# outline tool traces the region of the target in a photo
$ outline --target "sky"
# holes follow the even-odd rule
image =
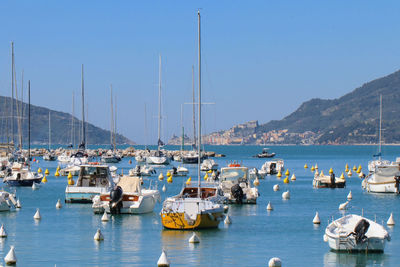
[[[157,138],[158,90],[158,57],[162,56],[162,101],[163,121],[162,138],[167,141],[172,135],[181,133],[181,105],[192,101],[192,64],[195,69],[195,82],[197,86],[197,9],[202,13],[202,101],[216,104],[203,106],[203,133],[226,129],[245,121],[256,120],[262,123],[283,118],[297,109],[303,102],[314,98],[333,99],[348,93],[366,82],[389,74],[399,69],[400,59],[400,1],[276,1],[100,1],[61,1],[27,0],[15,1],[1,0],[0,8],[0,95],[11,96],[11,41],[15,42],[15,61],[19,91],[23,70],[26,89],[26,80],[31,80],[31,104],[71,113],[72,109],[72,94],[75,93],[75,115],[80,117],[81,63],[85,69],[85,93],[89,122],[108,130],[110,126],[110,85],[112,84],[117,104],[117,131],[138,143],[156,144]],[[192,107],[184,104],[183,123],[187,134],[192,137]],[[145,104],[147,112],[147,131],[145,131]]]

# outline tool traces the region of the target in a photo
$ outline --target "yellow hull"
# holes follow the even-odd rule
[[[199,229],[206,228],[217,228],[220,222],[224,217],[223,212],[215,212],[217,213],[205,214],[198,214],[196,220],[190,223],[185,218],[184,213],[161,213],[161,221],[163,226],[168,229],[187,230]]]

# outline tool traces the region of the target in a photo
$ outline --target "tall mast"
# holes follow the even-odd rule
[[[380,95],[380,117],[379,134],[379,160],[381,160],[381,153],[382,139],[381,141],[382,135],[382,95]]]
[[[111,83],[110,88],[110,98],[111,112],[110,129],[110,145],[113,146],[113,150],[115,150],[113,139],[114,123],[114,118],[113,109],[114,111],[113,102],[112,85]]]
[[[181,104],[181,126],[182,130],[181,145],[181,153],[184,149],[184,133],[183,118],[183,104]]]
[[[22,97],[20,100],[18,95],[17,84],[15,80],[15,91],[16,102],[17,120],[18,134],[19,148],[21,152],[22,150]],[[21,83],[21,87],[23,87],[23,82],[24,72],[22,69],[22,76]],[[16,80],[16,77],[15,78]]]
[[[74,92],[72,92],[72,108],[71,125],[71,144],[73,149],[75,145],[75,132],[74,115],[74,107],[75,109],[74,100]]]
[[[200,19],[201,19],[200,15],[200,11],[198,11],[198,142],[197,146],[198,152],[198,196],[200,199],[200,174],[201,154],[201,28]]]
[[[193,145],[194,143],[193,149],[195,149],[196,145],[196,135],[195,118],[195,89],[194,72],[194,67],[192,64],[192,88],[193,94],[192,92],[193,98],[193,130]]]
[[[116,149],[116,137],[117,127],[116,129],[117,121],[117,108],[116,110],[117,104],[117,98],[115,98],[114,115],[114,119],[113,136],[113,142],[114,152]]]
[[[49,115],[48,113],[49,118],[48,123],[49,121],[49,127],[48,132],[49,139],[48,148],[50,153],[51,147],[51,120],[50,109],[49,111]]]
[[[147,151],[147,144],[148,146],[147,141],[148,141],[147,138],[147,115],[146,102],[144,105],[144,126],[145,142],[145,148]]]
[[[161,53],[159,56],[159,102],[158,119],[158,150],[160,150],[161,136]]]
[[[85,123],[85,113],[84,104],[85,106],[84,99],[84,66],[82,63],[81,84],[82,102],[82,130],[81,128],[82,134],[82,139],[83,149],[87,148],[86,147],[86,140]]]
[[[30,119],[31,119],[30,114],[31,109],[30,96],[30,80],[28,80],[28,164],[30,167],[30,145],[31,133],[30,124],[31,126]]]
[[[11,140],[14,145],[14,42],[11,42],[12,54],[12,64],[11,68],[12,80],[12,86],[11,91],[12,89],[11,109],[11,136],[12,134]]]

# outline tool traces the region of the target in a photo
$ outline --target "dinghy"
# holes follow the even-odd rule
[[[357,252],[361,251],[376,252],[383,252],[386,241],[390,241],[390,236],[383,226],[375,222],[361,216],[352,214],[349,214],[329,224],[325,230],[324,241],[328,242],[329,246],[332,250],[339,251]]]

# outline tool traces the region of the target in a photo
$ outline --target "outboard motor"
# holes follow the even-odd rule
[[[350,233],[349,235],[353,234],[354,236],[355,234],[356,244],[358,244],[365,242],[368,238],[365,235],[369,228],[370,224],[367,220],[363,219],[361,219],[357,224],[355,227],[354,232]]]
[[[397,191],[398,194],[400,194],[400,176],[397,176],[393,179],[395,179],[395,187]]]
[[[232,196],[236,199],[236,203],[239,204],[241,204],[244,196],[243,191],[239,184],[234,184],[236,185],[232,186],[231,190]]]
[[[336,174],[332,173],[330,175],[330,180],[331,184],[330,187],[332,188],[336,188],[335,179],[335,175]]]
[[[119,186],[115,186],[110,192],[110,203],[109,201],[110,210],[111,214],[119,214],[122,206],[122,201],[123,191],[121,187]]]

